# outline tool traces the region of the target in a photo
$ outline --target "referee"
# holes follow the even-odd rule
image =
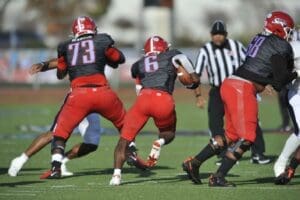
[[[213,23],[211,30],[211,41],[207,43],[200,49],[196,64],[196,73],[201,77],[204,67],[206,70],[211,88],[209,92],[208,107],[208,119],[210,132],[212,137],[212,141],[217,140],[225,140],[224,131],[224,122],[223,118],[225,113],[224,110],[224,106],[220,94],[220,86],[225,78],[233,74],[244,61],[246,56],[246,49],[240,42],[229,38],[227,38],[227,33],[226,26],[222,20],[218,20]],[[251,149],[252,153],[251,159],[252,163],[265,164],[269,163],[271,160],[264,156],[265,145],[260,126],[258,124],[257,133],[257,138]],[[201,89],[200,86],[195,89],[196,103],[199,108],[204,108],[205,100],[201,94]],[[222,157],[222,151],[220,156]]]

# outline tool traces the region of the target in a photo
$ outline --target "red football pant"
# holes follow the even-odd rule
[[[107,86],[100,87],[81,87],[73,88],[71,92],[67,96],[66,100],[57,116],[53,131],[55,136],[61,137],[67,140],[75,127],[82,121],[84,117],[91,113],[98,113],[104,117],[112,122],[116,128],[120,131],[123,125],[126,111],[125,110],[122,103],[115,93]]]
[[[127,113],[125,117],[124,124],[123,128],[121,132],[121,137],[129,141],[133,141],[136,136],[144,126],[150,117],[152,117],[156,125],[160,132],[170,131],[175,133],[176,125],[176,117],[175,106],[173,98],[169,93],[157,90],[151,89],[142,89],[137,98],[134,104],[131,108]]]
[[[251,82],[245,80],[232,78],[228,78],[223,81],[221,88],[221,97],[224,103],[225,113],[225,136],[234,142],[240,139],[244,139],[249,141],[254,142],[256,135],[256,130],[258,115],[258,106],[256,96],[256,90],[254,86]]]

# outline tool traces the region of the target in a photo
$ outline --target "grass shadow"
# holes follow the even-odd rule
[[[5,183],[0,183],[0,187],[14,187],[24,185],[29,185],[38,183],[42,183],[44,181],[18,181],[20,182]]]

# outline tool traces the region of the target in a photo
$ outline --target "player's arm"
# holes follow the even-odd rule
[[[117,68],[119,64],[121,64],[125,62],[125,57],[123,53],[118,49],[112,46],[108,47],[105,51],[105,56],[107,60],[107,64],[113,68]]]
[[[183,67],[190,75],[193,81],[193,84],[188,88],[191,89],[195,89],[200,84],[200,80],[198,76],[195,72],[192,62],[190,61],[186,55],[182,54],[177,54],[172,58],[172,62],[175,68]]]
[[[64,78],[67,74],[67,65],[64,57],[62,56],[60,56],[57,61],[57,78],[60,80]]]
[[[135,86],[136,94],[138,95],[140,91],[143,87],[141,83],[141,81],[139,75],[138,64],[137,62],[133,64],[131,68],[131,75],[134,80],[135,78]]]
[[[54,59],[50,59],[50,60],[39,63],[36,63],[31,66],[29,70],[29,74],[33,75],[38,73],[40,72],[44,72],[49,70],[56,69],[57,67],[57,60],[55,57]]]
[[[290,69],[294,67],[289,66],[290,64],[288,61],[287,57],[277,54],[275,55],[273,55],[270,60],[271,62],[273,74],[273,85],[272,83],[273,88],[277,91],[280,91],[283,87],[294,79],[297,78],[297,72],[292,72]]]

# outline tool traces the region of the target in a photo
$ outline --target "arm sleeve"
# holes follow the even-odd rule
[[[276,91],[280,91],[286,84],[290,82],[294,79],[297,78],[297,73],[290,70],[289,71],[290,68],[289,63],[286,57],[282,56],[283,55],[275,54],[277,55],[273,55],[270,60],[271,62],[273,74],[273,83],[272,85]]]
[[[194,71],[194,67],[192,63],[186,55],[182,54],[178,54],[173,57],[172,58],[172,64],[176,67],[174,68],[178,68],[180,66],[184,67],[189,74],[196,72]]]

